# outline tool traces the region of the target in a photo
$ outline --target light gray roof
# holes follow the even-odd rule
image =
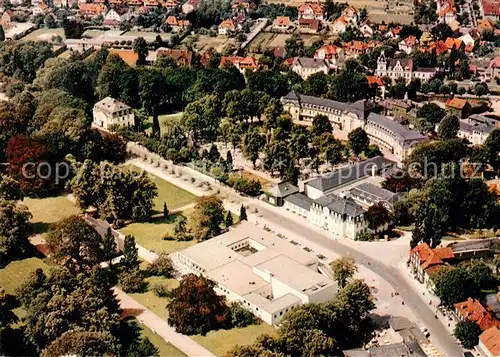
[[[314,203],[319,205],[323,207],[328,207],[330,211],[336,212],[341,215],[346,215],[352,217],[356,217],[363,214],[365,210],[356,204],[354,200],[342,198],[338,196],[333,194],[329,194],[321,197],[315,200],[314,199]]]
[[[387,345],[375,346],[365,350],[358,348],[359,349],[344,350],[343,353],[345,357],[394,357],[427,356],[418,344],[419,343],[398,343]]]
[[[283,97],[283,99],[290,100],[300,101],[301,103],[318,106],[330,108],[338,110],[350,110],[350,105],[346,103],[336,101],[312,96],[302,95],[292,90],[287,95]]]
[[[376,202],[385,201],[392,202],[392,199],[397,195],[392,192],[381,187],[375,185],[371,183],[366,183],[366,182],[354,187],[351,191],[351,195],[365,199],[371,202]]]
[[[330,190],[337,187],[367,176],[371,174],[372,168],[376,167],[378,171],[387,169],[393,166],[394,162],[388,160],[381,156],[362,161],[353,165],[347,166],[342,168],[322,177],[309,181],[306,185],[317,189],[323,192]]]
[[[488,134],[495,129],[498,122],[494,119],[492,119],[482,115],[472,115],[467,118],[460,120],[460,130],[470,133],[474,131],[479,131],[479,132]]]
[[[284,198],[284,201],[289,202],[304,209],[309,210],[311,205],[313,201],[312,199],[301,193],[297,193]]]
[[[292,195],[298,192],[299,192],[299,187],[295,186],[289,182],[282,182],[278,184],[273,186],[267,190],[267,193],[275,197],[279,197],[284,198],[290,195]]]
[[[110,97],[106,97],[100,101],[95,104],[94,107],[95,109],[99,109],[107,112],[113,114],[124,110],[131,109],[129,106],[115,99]]]
[[[303,67],[309,68],[313,68],[318,69],[318,68],[327,67],[327,66],[324,60],[317,59],[313,58],[303,57],[298,57],[294,59],[293,65],[297,65],[297,64]]]
[[[377,126],[382,127],[399,142],[404,146],[410,144],[415,141],[425,140],[425,137],[423,135],[416,131],[411,130],[395,121],[392,120],[382,115],[374,113],[370,113],[367,119],[367,125]]]

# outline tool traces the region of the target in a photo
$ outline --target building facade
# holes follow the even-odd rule
[[[93,112],[93,125],[101,128],[108,129],[113,126],[126,127],[133,127],[135,124],[135,117],[132,108],[125,104],[111,97],[107,97],[94,105]]]

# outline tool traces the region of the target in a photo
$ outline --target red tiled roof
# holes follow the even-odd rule
[[[482,343],[487,349],[492,356],[500,356],[500,328],[496,326],[495,327],[491,327],[482,333],[479,338]]]
[[[498,1],[492,0],[481,0],[482,7],[483,9],[484,15],[489,16],[487,15],[500,16],[500,4]]]
[[[469,103],[465,100],[460,98],[451,98],[446,102],[446,106],[453,108],[462,110],[467,103]]]
[[[319,4],[315,3],[304,3],[306,4],[302,4],[299,8],[299,13],[303,13],[304,12],[309,8],[312,10],[315,15],[319,15],[323,14],[323,10],[321,6]]]
[[[384,86],[385,84],[382,78],[376,76],[372,76],[368,75],[366,77],[369,85],[371,85]]]
[[[277,16],[274,22],[275,25],[284,26],[290,26],[291,22],[289,17],[285,16]]]
[[[326,56],[327,55],[334,55],[338,53],[339,49],[339,47],[335,45],[327,45],[323,46],[315,51],[314,57],[316,57],[318,52],[318,51],[323,50]]]
[[[449,37],[448,37],[445,42],[446,47],[449,49],[451,49],[455,47],[455,49],[459,49],[463,43],[462,40]]]
[[[421,243],[415,247],[410,251],[410,255],[418,254],[418,256],[421,268],[429,275],[430,275],[441,266],[445,263],[445,260],[453,259],[454,257],[453,251],[449,247],[441,248],[437,248],[433,249],[426,243]]]
[[[454,304],[454,306],[457,312],[464,320],[476,322],[483,332],[493,326],[500,326],[500,320],[496,320],[487,310],[477,299],[468,298],[468,300],[466,301]]]
[[[229,19],[227,20],[222,21],[219,25],[220,28],[235,29],[235,24],[233,20]]]
[[[237,65],[241,68],[247,68],[258,69],[258,62],[254,57],[250,56],[245,57],[231,56],[222,56],[221,59],[220,66],[223,66],[229,63],[230,63],[236,66]]]
[[[316,30],[319,28],[319,20],[315,19],[307,19],[301,18],[303,19],[299,19],[299,26],[305,26],[311,29]]]

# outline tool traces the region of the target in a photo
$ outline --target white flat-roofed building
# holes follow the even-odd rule
[[[267,231],[243,221],[236,227],[221,235],[174,254],[174,260],[185,271],[208,277],[217,283],[216,292],[226,296],[229,301],[238,301],[255,315],[267,323],[276,326],[287,312],[303,304],[315,302],[323,302],[332,298],[338,290],[337,284],[329,278],[318,272],[318,260],[316,256],[297,247]]]
[[[94,105],[93,112],[93,125],[101,128],[108,129],[112,126],[127,127],[134,127],[134,114],[132,108],[125,104],[111,97],[107,97]]]

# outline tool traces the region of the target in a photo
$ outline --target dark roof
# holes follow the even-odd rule
[[[398,62],[401,62],[400,63],[404,70],[405,69],[409,70],[413,70],[413,60],[411,59],[390,59],[389,62],[389,67],[392,68],[397,65]]]
[[[417,72],[437,72],[437,69],[433,67],[419,67],[414,71]]]
[[[291,195],[284,198],[284,201],[289,202],[304,209],[309,210],[313,200],[301,193],[297,193],[292,195]]]
[[[292,100],[300,101],[299,94],[298,94],[293,90],[291,90],[288,94],[283,97],[283,99]]]
[[[314,203],[319,205],[323,207],[328,207],[330,211],[336,212],[341,215],[346,215],[352,217],[356,217],[364,213],[366,211],[358,205],[356,203],[353,199],[345,199],[333,194],[329,194],[321,197],[315,200],[314,199]]]
[[[342,168],[322,177],[309,181],[306,185],[317,189],[324,192],[351,182],[364,177],[371,175],[371,171],[374,166],[379,170],[390,168],[394,165],[393,161],[388,160],[381,156],[362,161],[353,165],[350,165]]]
[[[295,186],[289,182],[281,182],[267,190],[267,192],[273,196],[283,198],[296,193],[299,192],[299,187]]]
[[[426,138],[423,135],[416,131],[411,130],[404,126],[382,115],[374,113],[370,113],[367,119],[367,124],[370,125],[385,127],[384,128],[388,131],[402,144],[408,141],[422,140]]]
[[[361,348],[348,350],[343,351],[344,357],[407,357],[414,356],[421,357],[427,356],[418,344],[419,343],[412,342],[410,343],[397,343],[388,345],[376,346],[370,348],[366,350],[360,349]]]
[[[355,187],[350,191],[352,195],[368,201],[372,203],[377,203],[383,201],[392,202],[396,195],[396,194],[390,191],[370,183],[365,182]]]

